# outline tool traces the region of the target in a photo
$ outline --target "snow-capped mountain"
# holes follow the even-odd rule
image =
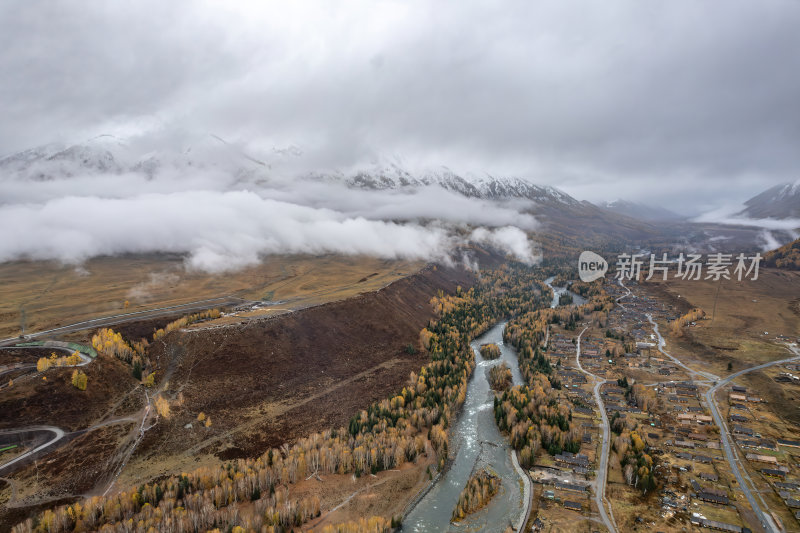
[[[118,173],[123,171],[125,160],[124,154],[127,148],[123,140],[109,135],[103,135],[79,144],[72,145],[50,144],[34,148],[0,159],[0,172],[2,176],[38,180],[65,178],[88,173]]]
[[[800,180],[793,183],[788,183],[775,186],[757,195],[745,202],[746,208],[736,215],[743,217],[756,219],[767,218],[781,219],[794,218],[800,218]]]
[[[498,177],[487,175],[480,176],[470,173],[459,174],[446,167],[431,168],[420,171],[411,171],[396,162],[383,165],[375,165],[346,172],[322,173],[311,173],[307,177],[315,180],[344,182],[348,187],[370,190],[404,190],[422,187],[438,186],[444,189],[467,197],[491,200],[522,199],[542,203],[556,203],[575,206],[582,203],[567,194],[553,187],[536,185],[518,177]]]
[[[459,174],[446,167],[431,168],[420,171],[410,171],[397,162],[372,164],[348,171],[318,172],[301,171],[303,153],[297,147],[275,148],[264,157],[255,157],[214,135],[197,137],[192,144],[172,151],[139,144],[132,146],[125,140],[109,135],[103,135],[75,145],[49,145],[28,150],[0,159],[0,179],[46,181],[88,176],[136,174],[150,180],[162,173],[183,174],[212,169],[233,178],[232,182],[265,184],[288,177],[295,179],[330,182],[343,184],[351,188],[369,190],[404,190],[422,187],[437,186],[467,197],[491,200],[516,199],[530,200],[535,202],[577,206],[582,203],[554,187],[536,185],[518,177],[497,177],[489,175]]]
[[[309,171],[311,164],[296,147],[267,150],[255,155],[214,135],[197,136],[177,149],[163,147],[177,145],[141,139],[131,142],[108,135],[70,146],[49,146],[26,151],[0,160],[0,181],[8,181],[5,198],[0,198],[0,202],[46,201],[66,194],[88,194],[109,197],[123,197],[138,193],[179,191],[189,187],[224,191],[229,190],[269,191],[268,196],[292,200],[293,190],[303,190],[302,181],[313,182],[366,191],[408,192],[435,187],[469,198],[503,202],[518,202],[516,209],[524,216],[534,215],[543,225],[575,236],[594,234],[620,235],[626,238],[638,238],[651,234],[654,229],[649,223],[603,209],[586,201],[579,201],[555,187],[538,185],[518,177],[500,177],[488,174],[460,173],[443,166],[412,170],[398,159],[387,159],[344,170]],[[31,182],[38,182],[39,186],[31,187]]]
[[[520,219],[535,217],[541,228],[539,237],[555,250],[568,246],[597,248],[634,242],[654,242],[668,243],[696,233],[697,248],[716,237],[718,228],[698,228],[666,211],[627,202],[616,202],[599,207],[587,201],[579,201],[555,187],[537,185],[519,177],[500,177],[487,174],[459,173],[445,166],[412,169],[395,158],[345,170],[313,171],[314,162],[296,147],[251,150],[213,135],[202,135],[180,140],[139,139],[129,140],[103,135],[75,145],[48,145],[28,150],[0,159],[0,204],[36,204],[71,197],[129,198],[147,194],[171,194],[189,191],[246,192],[281,201],[319,207],[329,207],[331,197],[355,210],[345,190],[399,192],[398,200],[408,201],[409,196],[425,191],[420,197],[432,198],[427,189],[439,188],[464,197],[498,203],[519,213]],[[797,216],[798,183],[765,192],[747,203],[753,211],[763,203],[767,204],[766,216]],[[785,214],[776,214],[775,206],[786,206]],[[383,194],[380,202],[391,203],[391,195]],[[384,205],[381,212],[395,213]],[[362,202],[370,203],[370,199],[359,197]],[[756,238],[749,234],[745,237],[752,241]]]
[[[242,152],[236,147],[213,135],[196,136],[178,148],[165,149],[154,143],[138,140],[133,143],[112,135],[101,135],[77,144],[69,145],[51,144],[23,151],[0,159],[0,179],[10,179],[45,181],[92,175],[117,175],[125,173],[141,174],[150,178],[161,172],[168,170],[184,171],[206,168],[214,168],[235,174],[243,169],[264,168],[267,164]]]

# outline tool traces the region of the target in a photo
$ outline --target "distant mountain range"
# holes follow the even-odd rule
[[[304,177],[318,180],[344,182],[348,187],[369,190],[407,190],[424,187],[436,186],[467,197],[491,200],[524,199],[540,203],[575,206],[582,203],[560,190],[550,186],[538,186],[518,177],[494,177],[489,175],[481,176],[470,174],[458,174],[445,167],[416,172],[411,172],[398,164],[392,163],[387,165],[373,165],[365,169],[359,169],[346,173],[341,172],[327,173],[312,173]]]
[[[197,137],[192,145],[178,150],[164,150],[159,145],[130,147],[126,140],[109,135],[103,135],[75,145],[47,145],[28,150],[0,159],[0,180],[45,181],[93,175],[134,173],[152,179],[166,172],[180,175],[210,168],[244,187],[269,186],[276,174],[289,175],[295,179],[339,183],[355,189],[370,190],[406,190],[436,186],[467,197],[498,201],[518,201],[520,210],[534,215],[544,223],[554,246],[622,246],[634,243],[681,243],[688,246],[714,248],[725,241],[755,246],[759,230],[690,223],[679,215],[666,209],[619,199],[599,205],[577,199],[554,187],[537,185],[521,178],[457,173],[445,167],[413,172],[397,162],[377,164],[348,171],[311,172],[291,170],[302,165],[303,153],[295,147],[274,149],[263,157],[253,157],[217,136],[207,135]],[[739,217],[754,218],[800,218],[800,181],[794,183],[773,187],[747,201]]]
[[[266,163],[248,156],[218,137],[210,135],[197,137],[196,144],[177,150],[164,150],[154,146],[130,146],[126,140],[110,135],[102,135],[74,145],[50,144],[23,151],[0,159],[0,178],[25,179],[40,181],[68,178],[84,175],[135,173],[151,177],[162,171],[170,169],[180,170],[204,168],[220,168],[234,173],[251,168],[265,168]]]
[[[176,151],[131,149],[126,140],[110,135],[102,135],[75,145],[49,144],[23,151],[0,159],[0,178],[47,180],[90,174],[140,173],[151,177],[167,168],[181,169],[214,167],[237,174],[247,174],[268,180],[273,165],[302,157],[302,152],[295,147],[273,150],[268,158],[261,159],[250,156],[219,137],[212,135],[199,136],[193,145]],[[491,175],[461,174],[444,167],[411,172],[401,164],[400,163],[377,164],[347,172],[306,173],[298,177],[308,179],[343,182],[350,187],[371,190],[406,189],[430,186],[437,186],[468,197],[493,200],[523,199],[542,204],[574,207],[587,205],[555,187],[538,185],[517,177],[496,177]],[[800,180],[770,188],[745,202],[745,208],[737,216],[752,218],[800,218]],[[648,222],[680,221],[685,218],[665,208],[619,199],[594,206],[610,213]]]
[[[674,212],[662,207],[652,206],[639,203],[619,199],[614,201],[604,203],[599,205],[604,208],[615,213],[627,216],[632,218],[656,222],[663,221],[678,221],[686,218]]]

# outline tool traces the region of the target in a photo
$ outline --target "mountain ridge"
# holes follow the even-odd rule
[[[47,180],[72,177],[84,174],[104,174],[139,173],[151,178],[167,167],[190,168],[220,167],[234,175],[250,175],[255,179],[270,180],[273,166],[302,157],[302,152],[294,146],[284,149],[273,149],[271,158],[254,157],[218,136],[211,134],[200,138],[205,145],[199,150],[192,146],[171,152],[147,150],[136,156],[124,139],[105,134],[74,144],[49,144],[22,151],[0,159],[0,178]],[[371,190],[407,189],[421,187],[436,186],[472,198],[499,200],[515,198],[574,206],[580,206],[582,202],[552,186],[538,185],[517,176],[502,177],[469,173],[459,174],[444,166],[413,172],[394,162],[382,165],[375,164],[348,171],[313,171],[297,174],[294,178],[342,183],[351,188]]]
[[[745,209],[739,212],[736,216],[758,219],[767,218],[783,219],[792,218],[800,218],[800,180],[797,181],[776,185],[752,197],[744,203]]]
[[[678,221],[687,218],[668,209],[658,206],[654,206],[622,199],[618,199],[598,204],[601,208],[637,219],[656,222],[669,221]]]

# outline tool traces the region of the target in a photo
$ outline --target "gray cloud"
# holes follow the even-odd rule
[[[0,200],[0,227],[18,229],[0,241],[0,262],[22,258],[54,259],[73,264],[98,255],[165,251],[186,253],[188,268],[221,272],[259,262],[265,255],[283,253],[322,253],[364,254],[382,257],[453,261],[455,248],[472,243],[488,244],[525,262],[536,262],[538,256],[524,231],[538,227],[533,216],[521,214],[517,203],[504,204],[463,197],[436,187],[380,191],[350,189],[337,179],[273,177],[272,173],[218,141],[197,144],[182,152],[141,152],[141,146],[105,136],[65,150],[48,146],[47,157],[30,161],[23,157],[2,163],[3,196]]]
[[[0,117],[0,154],[55,140],[77,140],[101,133],[161,135],[166,131],[213,132],[261,155],[276,146],[298,145],[306,152],[305,163],[320,169],[347,167],[383,155],[400,154],[422,165],[446,164],[456,169],[521,175],[536,183],[557,185],[580,198],[607,200],[619,197],[660,202],[685,213],[742,200],[777,182],[795,181],[800,163],[800,108],[795,104],[800,87],[800,3],[786,0],[711,2],[667,2],[615,1],[599,3],[552,0],[541,2],[481,2],[433,3],[356,2],[343,5],[304,2],[260,3],[246,10],[220,3],[142,1],[137,3],[5,2],[0,7]]]
[[[348,215],[325,208],[316,208],[268,199],[247,191],[188,191],[168,193],[153,193],[114,199],[86,196],[55,199],[42,204],[14,204],[0,207],[0,227],[20,229],[8,234],[0,244],[0,262],[21,258],[56,259],[70,263],[77,263],[96,255],[166,251],[188,253],[188,267],[212,272],[234,269],[256,263],[265,255],[283,253],[374,255],[380,257],[450,261],[450,252],[457,246],[473,242],[490,244],[511,254],[519,260],[532,262],[536,257],[525,233],[516,227],[509,226],[493,229],[480,228],[467,237],[460,236],[457,227],[434,224],[398,223]]]
[[[349,188],[339,176],[294,175],[299,157],[290,153],[272,152],[269,164],[246,155],[239,147],[210,136],[181,139],[187,146],[154,143],[151,136],[128,139],[104,136],[71,146],[49,146],[0,162],[0,227],[18,229],[0,242],[0,262],[22,258],[53,259],[75,264],[97,255],[167,251],[187,254],[187,267],[209,271],[234,269],[260,261],[264,255],[283,253],[330,253],[375,255],[380,257],[453,261],[456,249],[471,243],[487,244],[526,262],[535,262],[538,255],[523,230],[535,230],[539,223],[530,215],[519,212],[528,202],[495,202],[465,197],[434,186],[393,190],[366,190]]]

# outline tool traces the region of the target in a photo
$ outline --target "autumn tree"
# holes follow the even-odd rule
[[[154,403],[155,408],[158,414],[164,418],[169,419],[171,415],[170,410],[170,406],[168,400],[161,395],[160,395],[155,398]]]
[[[502,363],[491,368],[489,372],[489,382],[492,389],[498,391],[502,391],[508,389],[512,382],[512,374],[507,362],[502,362]]]
[[[467,515],[473,513],[488,504],[492,497],[497,494],[501,484],[500,478],[490,473],[485,469],[477,472],[469,478],[465,487],[460,494],[455,508],[452,514],[452,519],[457,522],[463,519]]]
[[[501,355],[501,351],[498,345],[494,343],[488,343],[480,346],[480,353],[483,358],[491,360],[499,358]]]
[[[156,330],[153,336],[153,340],[159,340],[171,332],[178,330],[192,324],[202,321],[215,319],[221,317],[221,311],[218,309],[213,309],[191,314],[180,318],[167,324],[164,328],[160,328]]]
[[[87,386],[88,378],[86,374],[82,371],[77,369],[72,372],[71,382],[73,386],[82,391],[86,390]]]
[[[684,332],[683,328],[691,323],[701,319],[705,317],[705,312],[699,308],[695,308],[669,323],[669,326],[672,333],[677,336],[683,336]]]
[[[524,266],[507,265],[492,271],[483,271],[475,286],[451,296],[439,292],[432,303],[437,314],[419,337],[430,361],[411,376],[400,392],[373,403],[350,419],[347,427],[327,429],[276,449],[268,449],[259,457],[231,461],[172,476],[107,495],[86,499],[81,510],[64,506],[45,511],[36,518],[42,529],[60,523],[71,529],[119,531],[232,531],[239,526],[247,531],[296,531],[320,512],[319,497],[291,497],[294,484],[318,472],[330,474],[366,474],[395,468],[424,454],[434,454],[441,468],[448,454],[448,429],[466,395],[467,384],[475,366],[475,355],[469,342],[497,322],[498,318],[527,315],[546,304],[539,292],[530,290],[542,273]],[[568,447],[576,436],[569,422],[569,408],[549,401],[556,396],[548,380],[531,375],[531,400],[516,413],[515,402],[523,397],[509,397],[503,403],[503,420],[522,449],[521,455],[535,454],[542,442],[553,451],[558,446]],[[336,527],[333,531],[385,531],[398,524],[379,518]],[[113,331],[97,337],[100,347],[110,340],[107,353],[119,356],[129,352],[114,349],[121,339]],[[159,416],[169,416],[170,402],[161,394],[152,399]],[[128,344],[134,356],[144,357],[134,345]]]

